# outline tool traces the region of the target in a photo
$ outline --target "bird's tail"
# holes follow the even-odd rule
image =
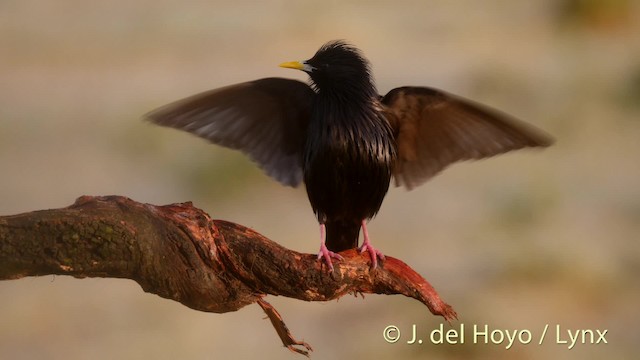
[[[326,245],[329,250],[334,252],[338,252],[358,247],[358,242],[360,230],[360,223],[348,221],[326,221]]]

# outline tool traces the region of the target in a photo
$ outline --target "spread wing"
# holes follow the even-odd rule
[[[423,183],[451,164],[458,161],[484,158],[526,147],[545,147],[551,145],[553,141],[551,137],[540,130],[497,111],[471,101],[436,89],[421,87],[400,87],[392,90],[381,99],[389,121],[394,131],[398,148],[398,158],[394,171],[397,186],[402,185],[411,189]]]
[[[241,151],[246,154],[270,176],[284,184],[295,187],[302,181],[301,153],[311,110],[314,92],[308,85],[299,81],[279,78],[267,78],[238,84],[205,92],[167,105],[148,113],[145,117],[153,123],[186,131],[206,139],[213,143]]]

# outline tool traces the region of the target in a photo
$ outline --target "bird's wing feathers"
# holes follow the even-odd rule
[[[301,152],[311,109],[314,92],[308,85],[299,81],[279,78],[266,78],[212,90],[166,105],[147,114],[146,118],[155,124],[184,130],[206,139],[213,143],[241,151],[246,154],[254,161],[269,175],[285,185],[298,186],[302,180]]]
[[[422,87],[404,87],[394,89],[380,100],[386,108],[387,117],[395,133],[398,150],[398,160],[393,171],[397,186],[402,185],[411,189],[423,183],[451,164],[458,161],[484,158],[526,147],[550,146],[552,139],[542,131],[482,105],[435,89]]]

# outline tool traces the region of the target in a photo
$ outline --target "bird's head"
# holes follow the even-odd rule
[[[305,61],[293,61],[280,64],[281,67],[290,68],[301,70],[307,73],[319,91],[335,92],[341,90],[354,90],[361,94],[369,95],[376,92],[375,87],[371,78],[369,64],[358,49],[341,40],[337,40],[326,43],[317,51],[313,57]]]

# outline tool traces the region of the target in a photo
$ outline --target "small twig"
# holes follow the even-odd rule
[[[307,343],[303,341],[299,341],[295,340],[283,320],[281,316],[271,304],[261,298],[257,302],[265,312],[269,318],[278,335],[283,343],[283,345],[293,352],[295,352],[310,357],[310,352],[313,351],[312,347]],[[295,347],[296,346],[302,346],[306,348],[305,350]]]

